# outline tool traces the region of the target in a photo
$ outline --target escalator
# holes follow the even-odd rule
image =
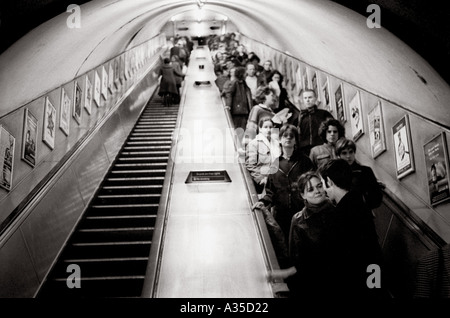
[[[144,281],[161,193],[163,188],[167,164],[171,148],[172,134],[175,128],[178,114],[178,105],[164,107],[162,98],[155,95],[149,102],[139,118],[90,204],[64,248],[38,294],[37,298],[72,297],[140,297]],[[73,267],[67,268],[72,264],[78,265],[79,273],[79,281]]]

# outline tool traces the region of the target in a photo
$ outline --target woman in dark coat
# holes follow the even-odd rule
[[[293,266],[286,269],[276,270],[271,273],[271,279],[285,279],[290,291],[291,298],[318,297],[322,297],[322,291],[326,288],[327,280],[325,262],[325,251],[322,245],[323,237],[329,223],[333,220],[334,206],[327,197],[319,175],[314,172],[307,172],[301,175],[298,181],[298,187],[299,195],[303,198],[305,205],[303,209],[295,214],[292,219],[289,240],[289,255]]]
[[[179,95],[178,90],[176,84],[175,74],[169,58],[164,58],[164,63],[160,70],[160,74],[161,78],[159,90],[158,95],[162,97],[170,97],[171,100],[177,99]],[[169,106],[170,101],[166,100],[165,101],[166,106]]]

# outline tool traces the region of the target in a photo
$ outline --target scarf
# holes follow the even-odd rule
[[[313,214],[325,212],[326,213],[330,211],[334,208],[334,205],[330,202],[331,201],[327,199],[322,202],[318,204],[313,204],[306,200],[304,200],[305,206],[305,210],[304,215],[305,219],[306,219],[313,215]]]

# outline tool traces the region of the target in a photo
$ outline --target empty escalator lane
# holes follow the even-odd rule
[[[59,258],[37,296],[41,298],[50,297],[140,297],[146,271],[153,233],[172,142],[172,134],[175,128],[178,114],[178,106],[163,107],[161,98],[155,95],[147,105],[131,132],[87,210],[68,241]],[[72,264],[79,266],[79,289],[76,283],[76,272],[67,267]]]

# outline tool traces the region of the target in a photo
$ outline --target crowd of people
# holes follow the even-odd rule
[[[245,165],[253,180],[260,199],[253,208],[263,212],[280,267],[271,273],[271,279],[284,279],[287,283],[292,297],[316,296],[321,297],[388,297],[377,275],[369,277],[368,266],[376,266],[381,270],[383,262],[372,210],[380,206],[382,198],[382,188],[370,167],[362,165],[355,160],[356,144],[351,140],[346,138],[344,126],[331,113],[318,107],[316,91],[307,88],[302,90],[299,97],[300,110],[291,102],[283,85],[283,74],[274,68],[270,60],[262,62],[254,52],[247,53],[246,48],[236,40],[234,34],[210,37],[208,42],[215,68],[216,82],[225,104],[225,110],[229,111],[240,142],[239,152],[244,158]]]
[[[163,97],[163,104],[166,106],[170,106],[174,104],[178,104],[180,100],[180,91],[186,72],[192,50],[194,45],[191,39],[186,36],[173,38],[168,40],[170,53],[168,57],[167,56],[163,58],[163,63],[159,73],[160,83],[158,93],[159,96]]]

